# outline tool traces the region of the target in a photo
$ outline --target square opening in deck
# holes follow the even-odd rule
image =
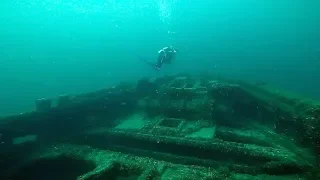
[[[193,88],[194,86],[194,84],[192,83],[187,83],[185,86],[185,88]]]
[[[166,119],[161,120],[159,124],[157,125],[160,126],[172,128],[178,128],[179,126],[182,122],[182,120],[180,119],[168,118],[164,118]]]

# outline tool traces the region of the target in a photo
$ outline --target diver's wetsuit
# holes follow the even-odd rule
[[[175,55],[177,51],[178,50],[173,49],[171,45],[170,47],[165,47],[159,51],[159,55],[157,61],[157,62],[153,67],[158,70],[160,70],[163,64],[165,63],[170,64]]]

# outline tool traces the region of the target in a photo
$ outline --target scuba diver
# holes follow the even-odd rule
[[[160,70],[163,64],[171,64],[172,60],[174,59],[176,54],[178,51],[171,46],[167,47],[165,47],[158,51],[159,55],[158,56],[157,63],[153,65],[153,68],[157,70]]]
[[[171,64],[171,63],[175,57],[175,56],[178,51],[179,50],[175,49],[171,46],[167,47],[165,47],[158,51],[159,55],[156,63],[152,63],[145,60],[141,58],[139,59],[143,61],[152,67],[156,70],[160,70],[163,64]]]

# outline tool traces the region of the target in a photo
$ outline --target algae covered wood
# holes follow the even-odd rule
[[[316,153],[319,153],[319,121],[320,113],[318,105],[271,92],[271,91],[243,82],[211,76],[193,76],[186,74],[181,74],[174,76],[167,76],[154,79],[142,79],[136,83],[122,83],[117,86],[90,93],[75,95],[63,95],[52,99],[53,104],[49,106],[45,102],[43,107],[36,111],[3,118],[0,126],[2,143],[0,150],[1,155],[11,158],[2,158],[1,173],[5,178],[26,172],[44,162],[63,166],[63,161],[71,163],[78,162],[83,165],[85,172],[81,171],[81,165],[73,171],[78,172],[77,179],[104,179],[121,178],[144,179],[236,179],[247,178],[252,179],[267,178],[271,175],[281,178],[285,176],[305,179],[307,174],[315,178],[316,170]],[[25,140],[25,137],[33,137],[32,140]],[[62,161],[60,156],[66,156]],[[64,174],[71,175],[71,171]]]

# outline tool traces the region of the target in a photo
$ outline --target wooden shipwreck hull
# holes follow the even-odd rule
[[[317,157],[319,153],[320,112],[317,104],[279,94],[245,83],[207,76],[176,75],[153,79],[142,79],[136,83],[120,84],[114,87],[91,93],[72,96],[62,96],[53,100],[43,99],[36,101],[36,111],[2,118],[0,122],[1,141],[0,152],[1,179],[42,179],[52,173],[53,179],[115,179],[119,178],[144,179],[260,179],[274,177],[293,179],[315,179],[320,174],[317,170]]]

